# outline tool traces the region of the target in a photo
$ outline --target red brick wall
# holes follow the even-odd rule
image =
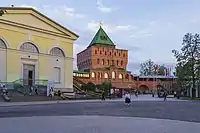
[[[114,65],[118,68],[121,68],[126,69],[128,62],[128,51],[126,50],[117,49],[105,48],[98,48],[94,46],[92,46],[92,68],[100,68],[109,67],[110,65]]]

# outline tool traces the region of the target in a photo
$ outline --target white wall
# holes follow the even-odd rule
[[[50,63],[49,67],[50,67],[51,72],[50,76],[51,74],[50,80],[54,80],[55,77],[53,76],[55,75],[54,72],[54,67],[59,67],[60,69],[61,74],[60,77],[60,83],[55,83],[55,88],[65,88],[65,66],[64,57],[59,57],[51,56]]]
[[[6,80],[6,49],[1,49],[0,47],[0,80],[3,82],[7,81]]]

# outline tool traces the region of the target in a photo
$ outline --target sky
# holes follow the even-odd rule
[[[76,69],[76,54],[86,48],[99,28],[100,21],[103,25],[103,28],[118,48],[121,48],[129,50],[129,59],[128,70],[131,70],[133,74],[138,74],[141,63],[149,59],[153,60],[156,63],[170,65],[177,63],[172,53],[172,48],[180,50],[183,36],[187,33],[200,33],[200,14],[199,16],[200,8],[200,0],[59,0],[55,1],[51,0],[0,0],[0,6],[10,6],[12,5],[17,6],[32,7],[74,32],[80,36],[74,45],[74,69]]]

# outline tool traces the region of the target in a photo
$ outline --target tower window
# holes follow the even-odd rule
[[[114,65],[114,60],[112,60],[112,65]]]
[[[104,65],[104,58],[102,61],[102,65]]]

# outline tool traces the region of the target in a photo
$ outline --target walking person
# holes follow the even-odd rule
[[[131,101],[131,97],[129,93],[127,92],[125,95],[125,104],[130,105]]]
[[[105,91],[103,91],[102,94],[102,99],[100,99],[104,101],[105,99]]]
[[[163,95],[164,95],[164,101],[167,101],[167,92],[165,91]]]
[[[138,99],[138,91],[137,90],[135,91],[135,95]]]

